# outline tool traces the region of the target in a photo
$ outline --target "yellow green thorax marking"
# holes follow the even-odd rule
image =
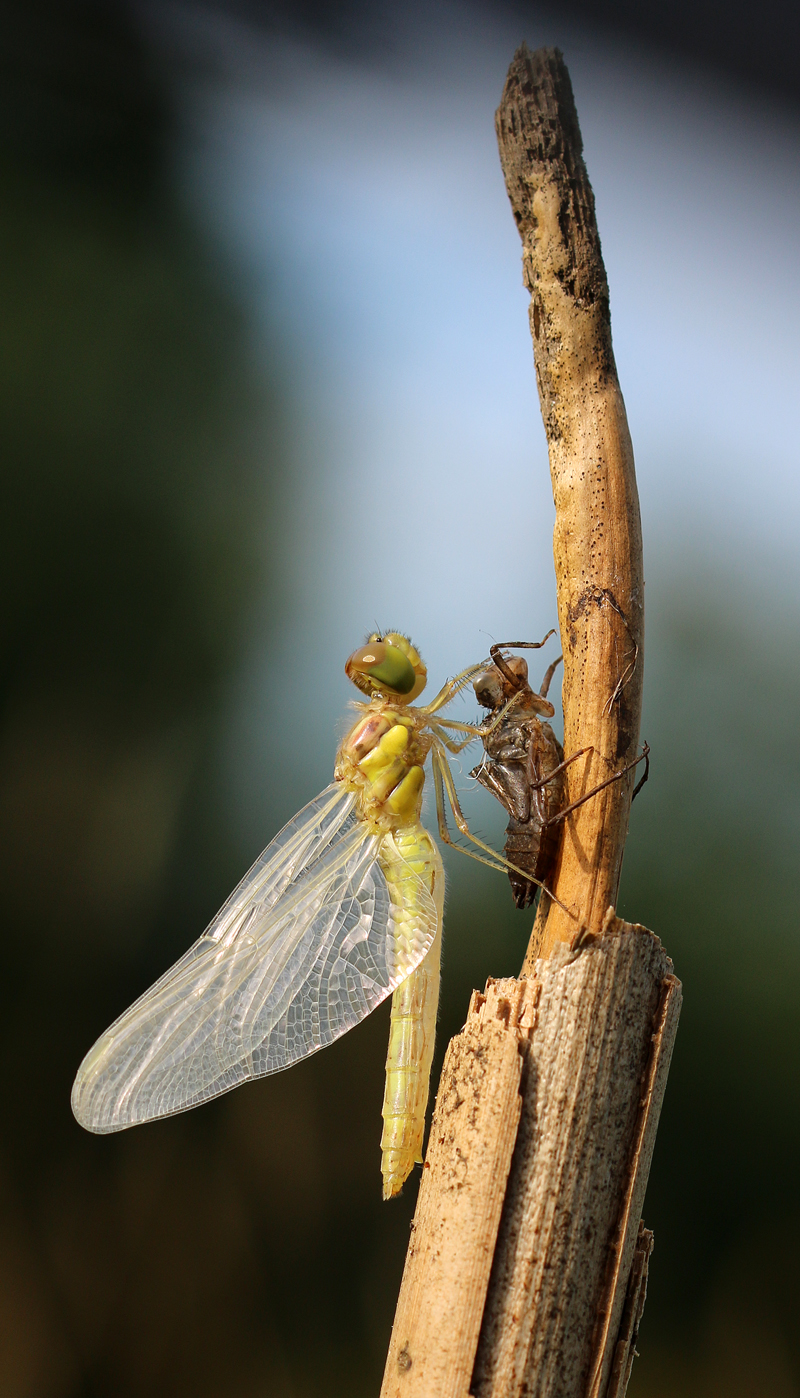
[[[387,802],[389,809],[402,821],[411,821],[418,817],[421,807],[422,792],[425,778],[423,767],[414,764],[407,772],[398,786],[394,788]]]
[[[424,779],[423,765],[430,747],[430,738],[422,733],[413,711],[376,698],[345,738],[338,753],[335,776],[356,793],[364,817],[387,831],[419,820]]]

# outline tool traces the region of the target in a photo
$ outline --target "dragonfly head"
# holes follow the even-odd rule
[[[352,654],[346,662],[345,672],[355,685],[370,698],[376,695],[409,704],[422,692],[427,681],[426,666],[409,639],[400,633],[390,632],[368,636],[367,644]]]

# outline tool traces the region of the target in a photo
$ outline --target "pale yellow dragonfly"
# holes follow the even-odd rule
[[[450,844],[445,809],[446,796],[460,832],[484,852],[473,856],[503,870],[509,863],[467,830],[447,757],[493,729],[505,712],[480,727],[439,717],[440,712],[486,664],[486,660],[457,675],[425,708],[412,705],[426,684],[426,667],[408,638],[394,632],[374,636],[346,662],[346,673],[368,699],[337,753],[334,782],[294,817],[270,843],[203,934],[184,956],[102,1035],[78,1068],[71,1103],[77,1120],[90,1131],[106,1133],[192,1108],[250,1079],[277,1072],[334,1041],[393,993],[382,1134],[384,1198],[396,1195],[421,1155],[437,1009],[444,881],[441,857],[420,816],[426,758],[431,757],[440,835]]]

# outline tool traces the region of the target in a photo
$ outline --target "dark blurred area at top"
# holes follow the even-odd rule
[[[520,35],[535,47],[538,24],[576,24],[591,30],[593,37],[642,43],[658,50],[663,57],[702,65],[780,100],[800,103],[800,7],[788,0],[766,0],[762,3],[726,3],[722,0],[570,0],[531,5],[524,0],[503,0],[498,4],[477,0],[474,10],[518,22]],[[261,26],[320,42],[343,56],[375,62],[392,61],[398,23],[398,7],[380,0],[351,0],[335,4],[320,0],[231,0],[219,7]]]
[[[0,139],[4,155],[24,170],[65,186],[72,182],[103,197],[123,201],[128,212],[151,210],[154,200],[163,207],[165,188],[165,158],[174,129],[174,110],[154,53],[119,4],[67,0],[33,0],[29,5],[6,2],[2,6],[2,48],[0,56]]]

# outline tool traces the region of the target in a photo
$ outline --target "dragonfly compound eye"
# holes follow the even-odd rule
[[[501,706],[505,698],[502,678],[494,666],[478,675],[473,682],[473,686],[478,703],[483,707],[492,710]]]
[[[416,675],[408,658],[398,649],[384,641],[375,641],[355,652],[349,658],[345,667],[348,677],[363,691],[370,692],[374,689],[387,690],[394,694],[405,696],[412,690],[416,681]]]
[[[420,676],[409,657],[399,648],[387,640],[374,640],[351,655],[346,663],[345,672],[362,692],[371,694],[377,691],[400,697],[408,703],[418,694],[424,685],[424,675]]]

